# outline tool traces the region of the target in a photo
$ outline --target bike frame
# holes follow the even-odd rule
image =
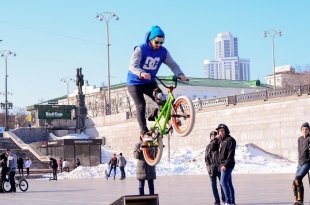
[[[173,91],[169,89],[168,92],[168,98],[166,102],[160,112],[158,116],[158,118],[156,118],[155,123],[151,128],[152,131],[154,132],[156,128],[159,128],[159,131],[163,137],[167,132],[167,125],[169,120],[171,116],[171,114],[172,106],[175,100],[175,98],[172,92]],[[164,117],[164,120],[161,124],[162,117]]]
[[[189,98],[185,96],[181,96],[176,99],[173,94],[173,90],[177,87],[177,83],[178,79],[175,75],[171,78],[162,79],[156,78],[168,91],[166,101],[161,109],[153,125],[150,129],[151,132],[147,134],[153,138],[144,142],[141,146],[143,149],[143,155],[146,161],[150,166],[154,166],[160,162],[163,152],[163,138],[175,129],[176,133],[180,136],[184,137],[188,135],[191,131],[193,127],[195,117],[194,109],[192,104]],[[162,81],[166,80],[174,82],[174,85],[167,85]],[[190,113],[189,115],[184,111],[183,104],[187,106]],[[184,122],[185,127],[179,127],[183,125],[182,124],[182,119],[179,118],[184,118]],[[193,117],[188,122],[186,121],[188,117]]]
[[[160,82],[164,87],[168,89],[168,98],[155,121],[154,125],[151,128],[152,132],[155,132],[156,128],[158,128],[160,133],[163,137],[167,134],[167,126],[169,119],[170,121],[171,113],[172,108],[173,110],[173,106],[175,99],[175,98],[173,94],[173,90],[177,87],[177,77],[175,76],[173,76],[171,80],[172,81],[174,81],[174,86],[169,86],[165,85],[162,81],[164,79],[160,79],[156,77],[156,79],[160,81]],[[161,124],[162,118],[163,116],[164,118],[164,120]]]

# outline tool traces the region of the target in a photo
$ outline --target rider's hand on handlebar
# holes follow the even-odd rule
[[[149,73],[143,72],[141,73],[140,74],[139,78],[142,79],[151,80],[151,75]]]
[[[180,75],[182,76],[178,76],[179,80],[184,81],[189,81],[189,77],[188,79],[185,75]]]

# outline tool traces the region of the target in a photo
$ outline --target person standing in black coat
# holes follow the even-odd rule
[[[224,192],[225,196],[225,203],[227,204],[234,205],[235,203],[235,195],[234,188],[232,182],[232,172],[234,168],[235,164],[235,155],[236,143],[235,138],[231,137],[230,132],[228,128],[225,124],[219,124],[217,128],[216,129],[218,132],[218,139],[220,139],[219,156],[219,160],[221,176],[220,182]]]
[[[1,153],[0,156],[0,184],[2,185],[2,184],[6,177],[7,171],[8,170],[7,167],[7,158],[5,153]],[[2,187],[2,186],[0,186],[0,192],[3,192]]]
[[[139,195],[144,195],[144,190],[145,180],[149,181],[148,182],[149,192],[150,195],[154,195],[154,179],[156,179],[156,170],[155,166],[151,166],[146,162],[142,152],[141,143],[143,142],[140,142],[135,145],[134,153],[134,157],[137,159],[136,176],[136,177],[139,181]]]
[[[220,182],[221,173],[219,169],[220,164],[219,163],[219,148],[220,142],[218,138],[216,138],[217,134],[217,131],[212,131],[210,134],[210,142],[207,146],[205,152],[205,161],[207,168],[208,173],[210,178],[213,195],[215,200],[214,205],[220,205],[221,202],[220,199],[217,187],[217,178]],[[225,203],[225,196],[222,188],[220,185],[221,189],[222,202]]]
[[[17,161],[17,165],[19,173],[19,175],[23,175],[24,161],[22,157],[19,157]]]
[[[56,180],[57,180],[57,174],[58,164],[56,159],[52,158],[50,158],[50,167],[52,168],[53,172],[53,178],[51,179]]]

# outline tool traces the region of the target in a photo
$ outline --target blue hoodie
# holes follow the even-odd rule
[[[155,77],[162,63],[163,63],[167,56],[167,50],[166,48],[162,46],[157,50],[153,50],[150,44],[149,38],[150,32],[148,32],[145,39],[145,43],[140,45],[137,47],[135,47],[135,52],[139,52],[141,51],[141,56],[139,56],[141,59],[139,63],[140,64],[135,66],[139,67],[138,75],[134,73],[130,70],[128,71],[127,80],[127,84],[130,85],[141,85],[150,83],[154,83],[156,82]],[[141,72],[145,72],[150,74],[151,76],[151,80],[141,79],[140,80],[139,75]],[[137,51],[137,49],[140,49],[140,51]]]

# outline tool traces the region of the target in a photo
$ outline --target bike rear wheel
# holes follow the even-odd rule
[[[2,186],[3,192],[10,192],[11,188],[11,185],[9,181],[3,181]]]
[[[162,135],[158,133],[154,140],[152,141],[144,142],[142,146],[143,150],[143,154],[146,161],[150,166],[154,166],[158,164],[160,161],[162,156],[163,150],[163,142]]]
[[[19,186],[20,190],[24,192],[28,190],[28,183],[25,179],[21,179],[20,181],[19,179]]]
[[[171,112],[171,120],[172,126],[174,130],[178,135],[182,137],[186,137],[192,130],[194,126],[195,122],[195,110],[191,100],[186,96],[179,96],[175,101],[173,105],[173,108]]]

